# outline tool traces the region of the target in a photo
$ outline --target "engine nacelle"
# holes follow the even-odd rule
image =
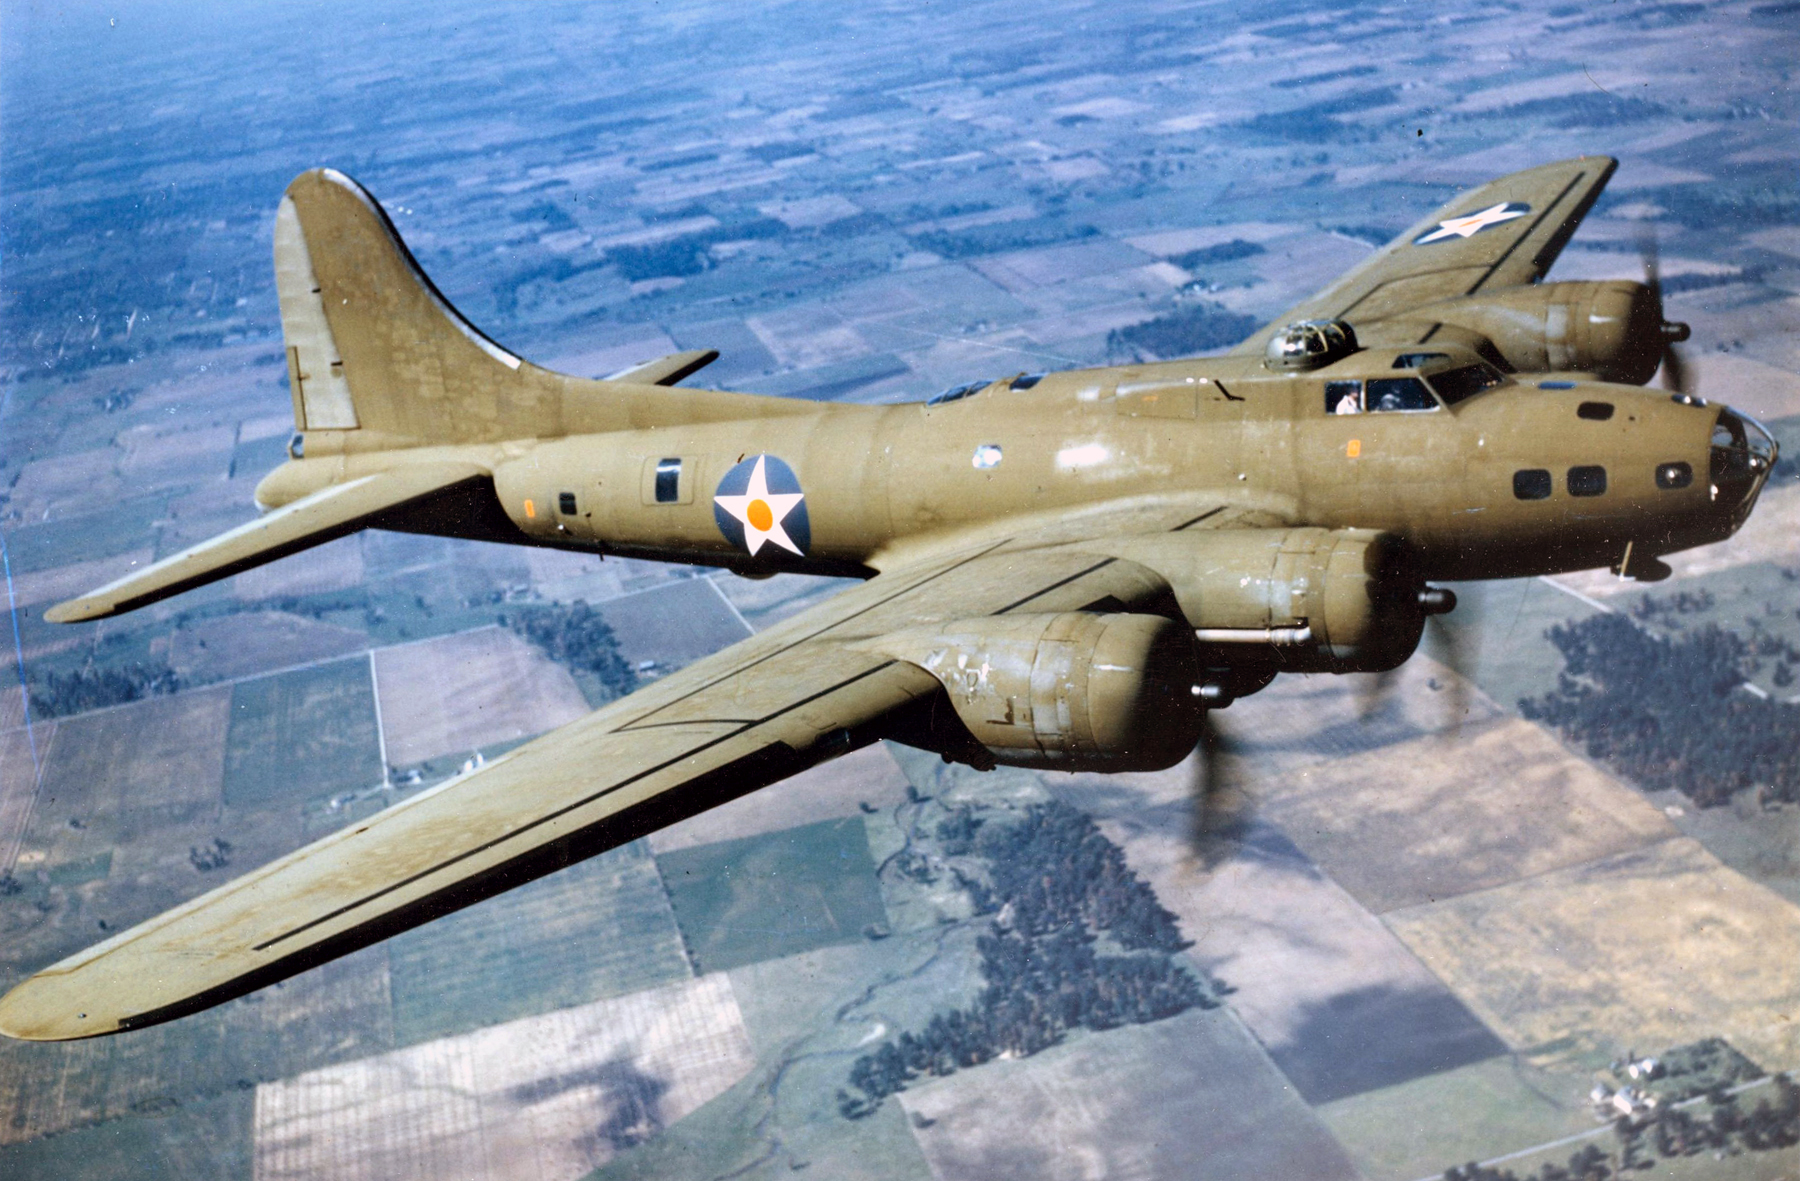
[[[951,707],[967,732],[929,720],[898,738],[964,761],[1067,770],[1115,771],[1158,770],[1171,766],[1191,752],[1200,737],[1204,710],[1196,690],[1199,672],[1196,642],[1187,627],[1158,615],[1065,613],[978,618],[890,634],[867,646],[925,668],[943,684]]]
[[[1570,281],[1518,287],[1440,302],[1406,313],[1407,322],[1440,322],[1485,338],[1513,369],[1526,372],[1569,371],[1591,373],[1603,380],[1642,385],[1658,368],[1668,342],[1687,338],[1686,325],[1665,323],[1659,295],[1645,284],[1623,280],[1596,282]],[[1379,329],[1364,333],[1372,340],[1383,339]]]
[[[1394,535],[1354,529],[1291,528],[1162,534],[1121,540],[1104,551],[1146,566],[1166,580],[1199,642],[1208,681],[1217,683],[1220,669],[1236,670],[1239,682],[1259,688],[1273,672],[1379,672],[1402,664],[1417,647],[1426,614],[1448,608],[1424,585],[1410,546]]]

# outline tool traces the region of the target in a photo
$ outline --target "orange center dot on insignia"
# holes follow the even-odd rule
[[[753,501],[747,506],[746,515],[749,524],[759,531],[767,532],[774,523],[772,510],[765,500],[758,499]]]

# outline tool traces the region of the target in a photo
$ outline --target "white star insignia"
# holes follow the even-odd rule
[[[1454,236],[1466,239],[1490,226],[1524,216],[1527,210],[1512,207],[1512,203],[1502,202],[1471,214],[1440,221],[1438,229],[1421,236],[1415,240],[1415,245],[1427,244]]]
[[[783,522],[804,497],[803,493],[770,493],[767,488],[764,457],[759,456],[751,473],[745,493],[741,495],[715,495],[715,505],[744,525],[746,550],[754,557],[765,543],[771,542],[797,555],[803,553],[783,528]]]

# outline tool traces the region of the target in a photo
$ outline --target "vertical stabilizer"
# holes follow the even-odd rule
[[[356,181],[330,168],[305,172],[289,186],[276,218],[275,267],[297,424],[304,430],[366,429],[431,442],[467,442],[557,434],[561,431],[560,386],[554,376],[529,365],[479,332],[445,300],[415,262],[380,205]]]

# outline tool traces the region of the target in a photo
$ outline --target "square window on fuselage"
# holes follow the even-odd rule
[[[1607,491],[1607,475],[1604,467],[1596,465],[1584,465],[1570,468],[1567,474],[1567,487],[1570,495],[1576,497],[1598,497]]]
[[[1551,494],[1553,486],[1551,473],[1545,469],[1528,469],[1515,472],[1513,479],[1513,488],[1515,497],[1521,500],[1539,500],[1548,498]]]

